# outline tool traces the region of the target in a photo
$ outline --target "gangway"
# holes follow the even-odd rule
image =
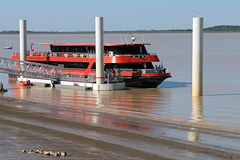
[[[12,75],[21,76],[25,78],[30,78],[39,79],[50,80],[54,82],[54,83],[58,83],[60,81],[80,82],[91,83],[95,83],[96,81],[96,74],[94,73],[90,73],[86,76],[82,73],[71,73],[63,72],[63,66],[61,65],[58,66],[39,63],[34,62],[17,60],[1,57],[0,58],[0,73],[4,73]],[[121,76],[121,72],[119,69],[118,74],[114,74],[107,72],[104,75],[106,84],[107,83],[114,83],[123,82],[123,77]]]
[[[60,80],[60,76],[62,72],[63,67],[59,66],[50,65],[32,62],[27,61],[15,60],[7,58],[1,57],[0,58],[0,73],[4,73],[13,75],[26,77],[40,79],[45,79],[54,81],[58,81]]]

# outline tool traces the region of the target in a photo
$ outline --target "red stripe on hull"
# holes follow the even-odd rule
[[[147,55],[145,56],[138,57],[130,56],[115,56],[114,58],[112,57],[105,56],[104,59],[104,63],[138,63],[155,62],[159,62],[159,60],[157,56],[155,55]],[[27,56],[27,60],[30,61],[48,61],[65,62],[95,62],[96,60],[96,58],[94,56],[93,58],[89,57],[55,57],[49,56],[51,57],[43,56]],[[21,58],[18,56],[12,56],[12,60],[13,59],[19,60]]]

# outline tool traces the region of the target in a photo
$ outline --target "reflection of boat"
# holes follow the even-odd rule
[[[162,81],[171,76],[170,72],[162,65],[158,66],[154,66],[151,62],[159,62],[157,55],[148,53],[145,47],[146,44],[135,44],[133,40],[133,43],[127,44],[104,44],[104,69],[109,72],[116,73],[120,70],[123,77],[127,86],[140,87],[157,87]],[[50,51],[44,52],[35,52],[31,47],[31,51],[28,53],[27,60],[29,61],[47,64],[56,65],[60,65],[64,66],[63,72],[78,73],[83,73],[86,77],[90,73],[95,73],[96,66],[95,64],[96,60],[95,55],[95,44],[41,44],[50,47]],[[14,59],[20,59],[18,54],[11,58]]]
[[[34,84],[30,83],[29,79],[28,81],[19,81],[18,84],[20,86],[34,86],[32,85]]]
[[[102,125],[117,127],[133,129],[141,131],[149,129],[148,125],[138,123],[129,119],[119,118],[114,117],[107,114],[101,114],[101,108],[98,107],[102,106],[113,105],[112,100],[117,100],[121,99],[124,101],[118,102],[130,108],[133,107],[128,105],[127,106],[126,102],[136,100],[137,98],[123,92],[118,93],[116,92],[111,93],[107,92],[87,92],[85,93],[80,90],[59,89],[53,90],[43,89],[39,87],[28,89],[19,86],[16,82],[10,80],[9,83],[10,88],[15,91],[11,92],[10,93],[12,97],[25,100],[30,99],[34,99],[38,97],[35,103],[40,105],[37,107],[30,102],[23,105],[20,104],[15,106],[24,109],[36,111],[42,113],[42,112],[50,114],[53,117],[57,117],[75,121],[80,121]],[[146,107],[145,103],[150,103],[145,99],[140,97],[141,102],[139,108]],[[159,90],[153,89],[154,94],[160,94]],[[146,98],[145,94],[150,94],[141,92],[139,94]],[[115,112],[116,114],[116,109],[120,112],[125,111],[123,110],[115,108]],[[155,101],[150,101],[152,107]],[[126,111],[129,113],[132,110],[130,109]],[[125,97],[131,98],[126,100]],[[53,102],[57,99],[57,103]],[[51,105],[55,103],[55,106]],[[98,108],[98,113],[93,110],[97,111]],[[144,109],[149,109],[148,107]],[[41,100],[44,99],[44,102]],[[115,97],[115,99],[112,98]]]
[[[7,46],[9,47],[4,47],[4,49],[13,49],[13,47],[11,46]]]

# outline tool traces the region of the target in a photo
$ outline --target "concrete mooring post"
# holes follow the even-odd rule
[[[198,17],[194,17],[193,19],[193,23],[192,40],[192,96],[202,96],[203,92],[203,18]]]
[[[96,48],[95,46],[96,54],[96,84],[103,84],[104,82],[104,51],[103,34],[103,17],[95,17],[95,34]]]
[[[20,60],[26,61],[27,44],[26,28],[26,20],[19,20],[19,26],[20,24],[19,28],[20,44]]]
[[[20,60],[22,61],[26,61],[27,53],[26,54],[27,50],[27,43],[26,28],[26,20],[19,20],[19,36],[20,40],[19,38],[20,42]],[[23,63],[20,63],[20,69],[23,71],[24,70]],[[21,78],[23,78],[22,74],[20,77]]]

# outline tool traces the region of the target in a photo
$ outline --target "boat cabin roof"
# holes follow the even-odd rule
[[[127,54],[131,55],[134,54],[148,54],[144,43],[140,44],[130,43],[132,44],[104,44],[104,52],[107,53],[117,55]],[[49,46],[51,51],[54,52],[72,52],[91,53],[95,53],[95,44],[43,44],[41,45]]]
[[[41,45],[48,46],[95,46],[95,44],[43,44]],[[128,44],[104,44],[104,46],[138,46],[151,45],[149,44],[143,43],[139,44],[141,43],[138,44],[132,43]]]

